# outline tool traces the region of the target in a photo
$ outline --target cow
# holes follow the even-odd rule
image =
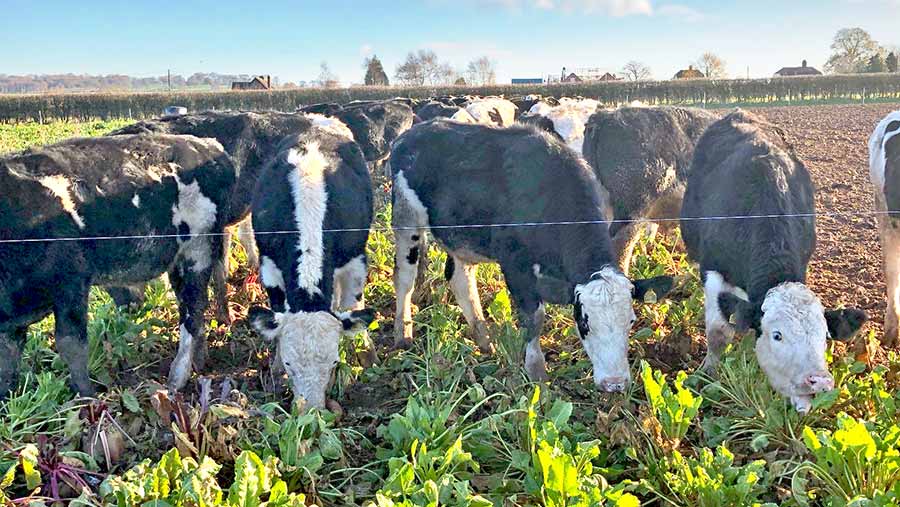
[[[807,267],[815,245],[814,190],[808,171],[777,127],[748,112],[737,110],[709,126],[696,147],[683,202],[681,227],[683,239],[690,257],[698,263],[705,293],[707,352],[702,368],[710,374],[716,370],[722,352],[738,330],[756,330],[756,357],[771,386],[781,395],[787,397],[799,413],[810,411],[813,395],[834,388],[834,380],[827,368],[825,357],[827,339],[842,340],[850,338],[866,320],[865,314],[857,309],[825,310],[819,299],[805,283]]]
[[[669,219],[660,223],[664,226],[677,224],[686,183],[695,147],[706,128],[719,118],[713,114],[696,108],[666,107],[642,108],[625,107],[615,110],[602,110],[592,115],[586,125],[582,153],[606,189],[610,192],[613,222],[610,231],[619,267],[627,274],[630,268],[632,252],[642,229],[647,226],[654,233],[657,225],[652,220]]]
[[[5,394],[16,384],[18,362],[29,325],[52,313],[55,317],[55,341],[58,352],[69,368],[72,388],[83,396],[95,393],[88,375],[87,315],[88,296],[91,284],[118,285],[148,281],[166,272],[179,301],[179,346],[168,377],[171,388],[182,387],[190,377],[193,364],[202,365],[207,351],[202,319],[207,305],[207,289],[215,260],[222,258],[224,228],[238,219],[231,204],[237,179],[235,169],[219,142],[187,136],[151,135],[124,135],[73,140],[0,158],[0,304],[0,393]]]
[[[673,280],[669,277],[630,281],[615,267],[604,211],[608,196],[583,158],[541,131],[517,124],[503,129],[434,119],[413,127],[394,144],[390,164],[395,168],[392,223],[396,239],[394,282],[396,294],[395,346],[406,347],[412,343],[411,296],[426,232],[430,232],[450,257],[445,274],[479,348],[485,353],[491,350],[475,280],[476,263],[499,262],[526,337],[525,366],[531,379],[546,380],[546,367],[539,340],[544,319],[544,303],[573,304],[578,331],[593,365],[595,384],[604,391],[622,391],[631,378],[626,354],[628,335],[635,318],[631,300],[642,300],[651,289],[660,297],[669,291]]]
[[[336,103],[318,103],[299,107],[296,112],[304,113],[317,114],[329,116],[334,116],[343,110],[343,106]]]
[[[333,116],[346,125],[353,134],[356,141],[360,146],[373,174],[385,162],[390,153],[390,147],[394,140],[411,127],[415,116],[411,107],[404,103],[395,101],[381,101],[368,103],[349,104]]]
[[[593,99],[575,99],[564,97],[555,105],[551,105],[547,102],[541,101],[536,103],[529,109],[528,114],[520,117],[519,122],[535,124],[545,130],[552,125],[552,131],[558,135],[565,143],[577,153],[581,154],[584,137],[585,126],[589,118],[599,108],[600,103]],[[548,119],[549,123],[534,119],[535,115]]]
[[[434,100],[432,100],[418,106],[415,111],[416,116],[423,122],[439,117],[450,118],[460,110],[463,108],[455,105],[450,105]]]
[[[263,165],[273,156],[284,137],[293,134],[306,132],[315,122],[347,133],[346,128],[329,118],[314,114],[307,115],[271,112],[262,113],[225,111],[221,112],[206,111],[201,113],[157,120],[142,121],[112,132],[111,136],[145,133],[183,134],[215,139],[221,143],[231,158],[238,174],[238,180],[229,206],[242,220],[238,230],[238,236],[247,253],[251,268],[256,268],[256,248],[252,241],[253,236],[246,218],[250,210],[251,197]],[[213,275],[215,296],[219,321],[229,323],[232,319],[228,308],[226,279],[228,254],[217,262]],[[120,304],[130,300],[122,294],[123,289],[108,290]],[[126,288],[135,295],[144,293],[141,286],[138,290]],[[225,237],[226,253],[230,242],[230,233]]]
[[[511,126],[515,121],[517,114],[517,109],[514,103],[499,97],[485,97],[471,100],[465,105],[464,109],[472,119],[479,124],[501,126]],[[457,116],[453,118],[458,121],[471,122],[470,118]]]
[[[875,206],[884,259],[884,270],[887,292],[887,303],[884,321],[884,335],[882,342],[885,347],[897,347],[900,343],[900,270],[900,221],[897,214],[900,209],[900,110],[889,114],[879,122],[869,139],[870,178],[875,190]]]
[[[277,341],[277,360],[288,373],[295,397],[305,399],[310,406],[323,407],[331,372],[338,359],[338,345],[341,333],[372,322],[373,312],[364,309],[363,290],[367,274],[365,248],[373,215],[373,194],[371,178],[361,150],[351,137],[323,128],[315,127],[304,133],[286,138],[280,147],[278,155],[265,167],[253,196],[252,219],[261,260],[261,280],[268,294],[271,308],[254,307],[249,310],[248,319],[256,330],[267,339]],[[296,234],[266,234],[273,231],[296,231]]]

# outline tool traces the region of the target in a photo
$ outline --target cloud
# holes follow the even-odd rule
[[[570,13],[595,14],[604,14],[617,17],[632,15],[651,15],[653,10],[650,0],[476,0],[477,3],[493,6],[501,6],[509,9],[520,10],[529,7],[545,10],[558,10]]]
[[[679,4],[667,4],[659,7],[656,12],[659,15],[691,23],[695,23],[703,21],[707,18],[706,14],[698,10],[688,6]]]
[[[373,49],[373,47],[369,44],[364,44],[360,47],[359,52],[360,56],[364,57],[368,56],[372,53]]]

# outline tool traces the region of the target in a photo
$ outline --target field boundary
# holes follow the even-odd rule
[[[421,98],[444,95],[502,95],[511,96],[533,94],[549,96],[582,96],[613,105],[637,100],[652,105],[687,105],[707,107],[752,106],[779,104],[900,100],[900,73],[754,79],[571,83],[542,85],[498,85],[478,87],[454,86],[428,87],[358,87],[337,89],[311,88],[265,91],[141,93],[0,94],[0,122],[11,123],[34,121],[40,122],[57,120],[78,121],[121,119],[141,119],[159,116],[165,107],[175,105],[187,107],[190,111],[209,110],[260,110],[293,111],[300,105],[328,102],[348,102],[354,100],[374,100],[398,97]]]

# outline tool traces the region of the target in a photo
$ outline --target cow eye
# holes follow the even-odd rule
[[[772,335],[772,339],[776,341],[782,341],[783,338],[781,333],[777,331],[774,331]]]

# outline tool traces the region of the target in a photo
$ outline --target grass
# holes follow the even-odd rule
[[[695,372],[703,353],[703,301],[698,276],[677,242],[677,229],[653,242],[641,239],[631,268],[635,276],[673,275],[679,281],[671,299],[640,306],[631,346],[633,386],[621,396],[598,393],[592,384],[590,364],[574,331],[570,307],[549,306],[543,341],[552,380],[549,385],[531,385],[521,369],[519,336],[498,266],[480,265],[477,278],[497,354],[480,354],[443,278],[444,254],[433,248],[428,252],[427,291],[415,317],[417,340],[409,351],[391,351],[393,310],[391,210],[381,209],[369,245],[370,271],[365,300],[378,312],[378,327],[370,331],[381,360],[369,369],[360,366],[362,339],[344,342],[331,396],[343,405],[338,413],[301,410],[290,403],[290,395],[273,393],[267,346],[241,321],[230,327],[211,325],[209,367],[178,397],[161,391],[175,347],[177,314],[174,298],[162,281],[149,285],[145,304],[131,309],[116,308],[101,289],[92,290],[90,302],[90,370],[102,393],[94,400],[76,399],[65,385],[67,369],[53,349],[52,318],[31,327],[16,392],[0,406],[0,502],[23,503],[77,498],[81,505],[293,505],[446,506],[825,505],[891,505],[899,500],[897,400],[900,358],[890,353],[883,365],[868,365],[829,353],[838,388],[817,398],[813,412],[801,417],[767,385],[747,339],[725,352],[718,377],[711,379]],[[119,124],[26,127],[14,134],[4,131],[4,147],[34,144],[72,132],[102,133]],[[247,283],[243,251],[235,244],[230,299],[238,310],[266,300],[257,285]]]

